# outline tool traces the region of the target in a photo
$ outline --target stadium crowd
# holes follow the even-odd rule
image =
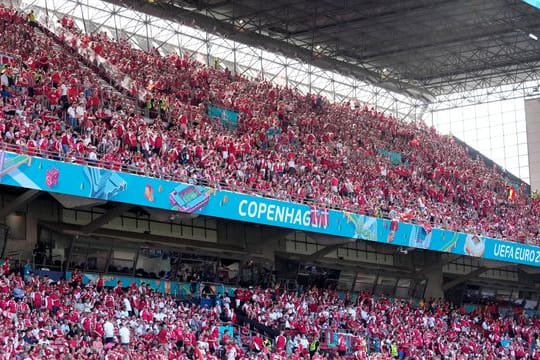
[[[0,134],[4,146],[16,146],[19,151],[160,177],[311,204],[324,208],[338,208],[370,215],[417,222],[429,228],[436,227],[535,244],[540,243],[539,222],[540,201],[531,199],[522,189],[509,186],[499,170],[488,167],[479,159],[470,157],[466,148],[456,144],[450,136],[442,136],[421,122],[405,122],[356,102],[332,103],[319,96],[302,94],[292,88],[276,86],[267,81],[254,81],[222,69],[202,65],[185,54],[162,56],[156,48],[147,52],[133,48],[125,40],[113,41],[104,33],[84,34],[67,18],[61,19],[62,32],[57,36],[37,24],[34,19],[7,7],[0,7],[0,51],[9,57],[9,65],[3,68]],[[238,129],[229,129],[207,116],[207,107],[210,103],[239,113]],[[101,71],[106,68],[107,80],[112,80],[119,89],[106,86]],[[92,58],[81,58],[80,53],[92,54]],[[399,155],[396,162],[388,154]]]
[[[417,303],[363,293],[353,300],[348,294],[341,300],[334,291],[312,288],[302,293],[260,288],[236,289],[234,297],[220,296],[215,303],[207,306],[154,292],[148,284],[121,284],[107,289],[103,275],[88,284],[83,284],[81,273],[74,271],[69,281],[57,280],[35,276],[29,262],[20,269],[11,269],[8,257],[0,270],[0,360],[65,359],[149,359],[228,359],[274,359],[278,360],[293,359],[419,359],[493,360],[498,359],[540,359],[539,319],[527,317],[518,307],[509,316],[502,316],[495,304],[479,308],[470,314],[441,300]]]

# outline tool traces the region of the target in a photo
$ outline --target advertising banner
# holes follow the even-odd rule
[[[220,120],[221,124],[226,127],[230,129],[236,129],[238,126],[238,113],[233,111],[221,108],[213,105],[208,105],[207,110],[208,116],[212,119],[216,119]]]
[[[540,267],[540,247],[445,230],[373,217],[347,212],[315,207],[252,195],[220,190],[211,188],[115,171],[9,152],[2,152],[0,156],[0,183],[8,185],[56,193],[125,203],[142,206],[222,218],[232,220],[255,223],[323,234],[391,244],[397,246],[417,248],[522,264]]]

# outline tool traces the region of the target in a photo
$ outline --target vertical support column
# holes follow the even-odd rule
[[[235,75],[236,76],[238,72],[237,55],[237,47],[235,43],[233,46],[232,52],[233,50],[233,75]]]
[[[372,294],[375,294],[377,288],[380,275],[380,274],[381,273],[377,272],[375,280],[373,284],[372,290]]]
[[[177,41],[178,53],[180,57],[183,57],[184,51],[183,47],[182,49],[182,44],[181,29],[180,25],[177,25],[176,34]]]
[[[141,247],[139,246],[136,253],[133,264],[133,268],[132,275],[134,278],[136,275],[137,264],[140,256]]]
[[[444,298],[443,283],[443,268],[442,264],[437,266],[440,261],[440,254],[433,253],[428,255],[426,252],[426,258],[431,260],[432,266],[430,265],[428,270],[423,274],[427,279],[427,284],[425,289],[424,296],[426,299],[435,298]]]
[[[284,65],[285,79],[286,88],[287,87],[289,87],[289,83],[288,68],[288,64],[287,61]]]
[[[70,265],[72,257],[73,252],[73,248],[75,240],[78,240],[79,236],[77,234],[76,236],[72,236],[69,244],[68,253],[66,260],[66,263],[64,268],[63,271],[66,272],[70,269]]]
[[[151,41],[149,27],[150,20],[148,15],[145,15],[145,20],[144,20],[146,35],[146,51],[150,51],[150,39]]]
[[[83,24],[85,34],[86,33],[88,33],[88,31],[86,21],[84,14],[82,3],[79,3],[81,13],[81,17]]]
[[[206,59],[207,63],[206,65],[210,67],[212,62],[211,59],[211,46],[210,42],[209,35],[207,32],[205,36],[206,52],[207,54]]]
[[[332,100],[335,104],[336,100],[336,89],[334,75],[332,74],[331,84],[332,90]]]
[[[117,12],[116,7],[113,7],[113,11],[114,11],[112,15],[114,24],[115,36],[116,41],[118,41],[120,40],[119,37],[117,21]]]
[[[528,149],[528,160],[531,191],[540,191],[540,100],[538,99],[525,100],[526,129]]]
[[[358,271],[354,271],[354,277],[352,283],[351,281],[351,286],[350,291],[351,293],[354,292],[357,281],[358,275]]]
[[[266,77],[265,75],[263,63],[263,51],[261,48],[259,56],[260,65],[260,68],[261,80],[264,81]]]
[[[108,273],[109,271],[109,267],[111,263],[112,258],[114,254],[114,242],[111,242],[111,248],[110,248],[108,253],[107,258],[104,269],[103,273]]]

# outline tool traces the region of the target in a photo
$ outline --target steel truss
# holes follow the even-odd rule
[[[311,40],[311,51],[309,60],[299,54],[296,58],[285,55],[280,46],[289,44],[297,49],[308,46],[289,39],[283,39],[284,43],[276,44],[275,52],[258,47],[248,45],[232,39],[229,32],[224,33],[215,28],[213,33],[205,30],[191,17],[179,17],[171,20],[148,14],[146,7],[144,13],[133,8],[134,1],[118,4],[108,1],[80,0],[20,0],[12,2],[24,11],[35,10],[39,18],[54,28],[62,16],[67,15],[73,18],[79,27],[87,32],[104,31],[115,39],[128,39],[135,47],[145,50],[155,47],[163,53],[181,53],[185,51],[198,60],[211,66],[216,58],[232,71],[248,77],[272,81],[279,85],[293,87],[304,93],[318,93],[337,103],[357,99],[380,110],[413,120],[421,119],[426,112],[434,114],[440,110],[496,101],[537,95],[540,78],[540,60],[520,63],[511,63],[512,54],[518,51],[529,51],[525,47],[512,47],[523,39],[516,39],[514,43],[499,37],[488,47],[481,44],[482,30],[488,37],[488,30],[482,27],[481,18],[472,24],[479,28],[471,39],[476,50],[469,53],[455,50],[451,69],[444,70],[441,58],[437,60],[436,52],[428,64],[420,63],[414,73],[422,67],[427,75],[440,65],[438,77],[426,77],[417,81],[417,85],[439,94],[431,99],[420,96],[422,91],[407,94],[389,90],[383,86],[386,78],[404,77],[395,73],[400,64],[387,62],[383,70],[373,64],[369,69],[360,67],[362,71],[366,70],[378,72],[379,79],[370,78],[366,82],[347,69],[336,67],[344,72],[330,71],[314,64],[320,63],[313,52],[326,56],[338,56],[337,51],[331,52],[329,45],[317,45]],[[262,32],[262,24],[256,24],[257,10],[238,9],[239,16],[231,18],[220,12],[218,6],[204,10],[206,15],[220,21],[228,21],[235,25],[235,31],[242,33],[242,29]],[[380,57],[412,54],[405,49],[421,49],[436,45],[427,41],[419,44],[405,44],[400,48],[390,47],[376,54],[363,50],[360,60],[366,66]],[[487,54],[507,58],[508,64],[500,68],[500,76],[495,77],[481,65]],[[511,14],[501,13],[495,16],[501,26],[508,23]],[[455,46],[454,42],[444,38],[443,34],[435,34],[441,37],[439,46]],[[439,19],[443,24],[442,28],[450,30],[452,19],[444,16]],[[427,20],[419,19],[417,31],[421,32],[429,26]],[[274,8],[276,18],[285,11],[290,11],[291,7]],[[462,73],[465,63],[471,69],[474,63],[479,71]],[[412,58],[403,57],[402,62],[414,67]],[[177,7],[176,2],[171,0],[166,5]],[[497,7],[495,11],[515,11]],[[381,48],[388,42],[381,38]],[[421,10],[427,12],[432,8],[428,6]]]
[[[155,47],[165,54],[187,52],[192,57],[205,64],[212,65],[215,59],[232,71],[254,79],[263,79],[272,81],[279,85],[293,87],[304,93],[312,93],[319,94],[335,102],[344,102],[356,99],[379,110],[405,118],[416,119],[425,105],[424,101],[384,89],[349,76],[321,69],[315,65],[262,49],[240,43],[181,22],[173,21],[142,13],[126,7],[102,1],[88,0],[81,1],[71,0],[20,0],[15,4],[25,11],[34,10],[39,20],[47,24],[52,29],[59,28],[58,20],[67,15],[74,19],[76,25],[87,32],[106,31],[112,38],[129,40],[135,47],[145,50]]]
[[[280,53],[327,70],[332,70],[426,102],[437,102],[436,96],[519,83],[538,78],[540,66],[540,43],[529,38],[527,33],[540,31],[540,22],[535,11],[519,0],[474,0],[449,2],[444,0],[408,0],[374,3],[361,0],[340,1],[311,0],[308,7],[304,0],[239,0],[233,1],[203,0],[106,0],[116,4],[128,4],[141,12],[172,20],[187,21],[207,31],[257,47],[262,47],[274,53]]]

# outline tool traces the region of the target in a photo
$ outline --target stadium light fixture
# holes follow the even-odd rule
[[[530,33],[528,34],[529,38],[530,38],[536,41],[538,40],[538,36],[534,35],[536,34]]]

